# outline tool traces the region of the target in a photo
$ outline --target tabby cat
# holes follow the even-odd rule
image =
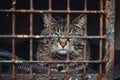
[[[67,24],[64,19],[56,20],[55,20],[52,16],[50,20],[50,18],[48,14],[44,14],[43,20],[44,24],[44,28],[42,32],[41,31],[41,35],[46,36],[54,36],[51,38],[44,38],[40,39],[40,43],[38,47],[37,56],[37,60],[48,61],[71,61],[70,63],[60,63],[58,62],[50,65],[50,68],[52,72],[70,72],[81,70],[86,66],[82,63],[79,63],[76,61],[81,61],[84,59],[84,54],[85,52],[86,58],[87,61],[90,58],[89,47],[87,44],[87,41],[84,40],[80,38],[74,37],[66,37],[69,36],[83,36],[85,35],[86,19],[86,15],[82,14],[76,18],[68,25]],[[43,66],[48,67],[48,64],[46,63],[44,63]],[[85,46],[87,47],[86,49],[86,53],[85,51],[84,53]],[[75,61],[77,62],[71,62],[74,61]],[[50,22],[51,21],[51,24]]]

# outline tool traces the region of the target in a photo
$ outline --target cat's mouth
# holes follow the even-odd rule
[[[64,49],[60,49],[62,50],[58,50],[57,53],[60,54],[67,54],[68,51]]]

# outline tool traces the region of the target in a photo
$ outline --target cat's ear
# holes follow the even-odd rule
[[[86,27],[87,17],[85,14],[82,14],[80,15],[71,22],[70,27],[71,28],[84,29]]]
[[[85,33],[85,29],[87,26],[87,16],[88,15],[82,14],[80,15],[74,19],[71,23],[69,27],[70,35],[84,35]]]
[[[48,13],[44,13],[43,16],[44,27],[46,27],[46,28],[50,26],[51,25],[53,27],[57,25],[58,23],[51,15],[51,20],[49,14]]]

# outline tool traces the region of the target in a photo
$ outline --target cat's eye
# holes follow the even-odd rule
[[[56,33],[51,35],[55,36],[53,37],[57,37],[60,36]]]

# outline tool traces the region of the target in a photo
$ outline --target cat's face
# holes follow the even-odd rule
[[[49,15],[45,14],[44,15],[43,19],[44,21],[44,25],[45,29],[43,30],[46,30],[41,33],[44,35],[46,31],[48,36],[49,34],[56,37],[58,36],[58,38],[52,38],[51,41],[51,52],[53,55],[53,57],[58,57],[60,59],[65,59],[67,55],[68,52],[70,54],[70,58],[74,58],[76,54],[80,54],[80,50],[78,49],[81,49],[84,45],[84,40],[76,38],[72,38],[72,37],[67,38],[67,36],[83,36],[84,34],[84,30],[86,26],[86,17],[85,15],[81,15],[76,18],[68,25],[67,24],[65,20],[61,19],[57,21],[58,20],[56,20],[52,17],[50,21]],[[81,54],[83,51],[84,50],[81,50]],[[51,31],[48,30],[51,28]],[[50,22],[51,20],[51,24]],[[49,32],[51,33],[48,33]]]
[[[48,38],[40,39],[40,43],[38,49],[37,56],[37,60],[66,60],[68,59],[77,61],[84,60],[84,48],[86,44],[87,46],[86,41],[83,41],[85,40],[78,38],[73,37],[75,36],[83,36],[85,35],[86,19],[86,15],[81,15],[76,18],[75,18],[68,26],[66,22],[61,19],[60,21],[55,20],[52,16],[50,21],[50,19],[48,15],[46,14],[45,13],[43,19],[44,23],[44,27],[45,27],[43,31],[42,30],[41,35],[47,36],[49,35],[54,37],[52,38]],[[74,70],[76,66],[78,66],[77,69],[82,69],[83,67],[82,62],[81,64],[73,63],[68,64],[69,68],[73,69],[74,67]],[[64,64],[57,64],[57,65],[62,66],[63,71],[66,71],[67,67],[68,66]],[[89,50],[85,50],[87,51],[86,56],[87,59],[89,59]],[[56,67],[57,71],[60,71],[56,65],[56,64],[53,65],[54,68],[51,68],[53,71],[55,67]]]

